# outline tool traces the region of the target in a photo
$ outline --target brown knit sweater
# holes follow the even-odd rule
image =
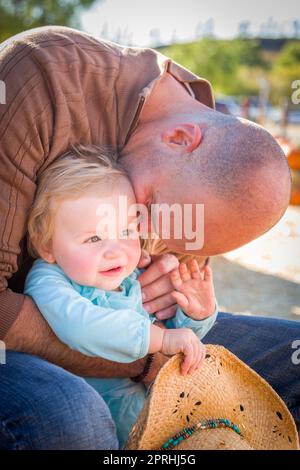
[[[6,85],[6,103],[0,105],[0,339],[3,338],[17,317],[23,302],[22,292],[25,278],[32,262],[26,251],[26,223],[29,209],[34,198],[37,177],[50,163],[67,150],[71,143],[102,144],[122,148],[136,125],[143,105],[143,96],[149,92],[149,84],[163,73],[168,72],[192,90],[196,99],[211,107],[213,102],[210,84],[151,49],[128,48],[112,43],[98,40],[87,34],[66,27],[43,27],[23,33],[0,45],[0,78]],[[150,251],[164,252],[162,245],[156,241]]]

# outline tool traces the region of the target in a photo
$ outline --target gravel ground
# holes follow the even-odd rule
[[[211,264],[214,272],[215,288],[220,310],[251,315],[258,315],[296,320],[300,321],[300,206],[289,206],[288,210],[278,224],[267,233],[258,239],[239,249],[222,256],[213,257]]]

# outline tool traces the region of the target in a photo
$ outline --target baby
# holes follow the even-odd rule
[[[137,279],[141,272],[137,267],[141,254],[138,213],[135,208],[136,200],[130,181],[116,161],[116,156],[97,147],[77,146],[56,161],[44,171],[39,181],[37,193],[28,221],[29,248],[32,254],[38,257],[28,275],[25,284],[25,294],[31,296],[58,338],[71,348],[89,356],[95,356],[118,362],[132,362],[144,357],[150,353],[161,352],[168,356],[183,352],[182,374],[191,373],[202,364],[205,356],[205,347],[200,341],[214,324],[217,312],[211,269],[206,265],[203,279],[197,263],[194,259],[189,266],[182,264],[169,275],[174,288],[173,297],[178,305],[175,317],[164,321],[165,328],[157,327],[155,315],[151,315],[143,308],[140,285]],[[147,391],[143,384],[124,378],[97,379],[84,377],[86,381],[99,392],[109,407],[117,428],[117,434],[122,448],[146,398]],[[120,213],[120,195],[127,198],[128,214]],[[104,213],[110,214],[105,223]]]

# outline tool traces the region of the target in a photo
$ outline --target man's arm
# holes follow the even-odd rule
[[[0,339],[6,336],[20,313],[24,300],[23,296],[8,289],[8,282],[12,275],[18,271],[20,262],[18,255],[22,249],[22,241],[26,233],[27,216],[35,194],[37,173],[45,161],[50,149],[53,132],[53,124],[56,120],[53,111],[55,107],[51,101],[54,94],[50,89],[47,74],[42,72],[40,61],[33,58],[39,48],[34,48],[21,42],[12,40],[6,47],[0,47],[0,79],[6,86],[5,104],[0,103]]]
[[[100,358],[92,358],[84,355],[71,349],[58,340],[30,298],[26,296],[21,310],[18,317],[13,324],[4,339],[5,344],[7,349],[15,350],[37,355],[49,361],[66,369],[75,374],[93,377],[129,377],[139,375],[143,370],[146,362],[146,358],[130,363],[125,364],[117,363]]]

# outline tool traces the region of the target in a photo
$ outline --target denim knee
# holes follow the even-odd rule
[[[78,449],[83,450],[118,449],[115,425],[111,417],[109,409],[99,394],[82,379],[35,356],[13,352],[7,352],[7,365],[1,365],[0,374],[1,374],[0,393],[2,399],[0,405],[0,449],[14,449],[39,450],[46,449],[69,450]]]

